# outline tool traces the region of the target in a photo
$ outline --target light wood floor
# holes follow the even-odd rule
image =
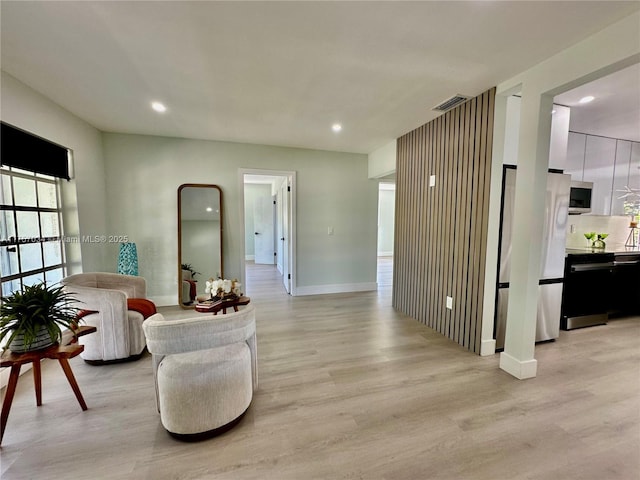
[[[56,362],[43,364],[43,406],[36,409],[31,372],[21,378],[0,453],[2,479],[388,479],[599,479],[637,479],[640,466],[640,318],[618,319],[604,326],[562,333],[558,342],[537,346],[538,378],[521,382],[498,369],[498,355],[482,359],[416,322],[393,311],[390,305],[390,268],[388,260],[382,265],[379,292],[289,298],[277,283],[273,267],[251,266],[247,290],[257,309],[260,387],[246,416],[236,428],[219,437],[199,443],[180,443],[166,434],[156,413],[150,356],[129,364],[93,367],[76,358],[71,363],[90,410],[82,412]],[[185,314],[177,308],[163,308],[168,317]]]

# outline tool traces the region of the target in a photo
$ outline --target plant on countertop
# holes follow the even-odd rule
[[[62,286],[48,288],[44,282],[30,286],[25,286],[23,292],[17,291],[1,299],[0,310],[0,342],[7,337],[6,348],[16,352],[21,352],[43,348],[53,344],[60,339],[64,327],[72,331],[77,327],[78,321],[77,316],[79,309],[69,304],[76,300],[64,291]]]
[[[606,233],[599,233],[597,234],[596,235],[596,240],[593,241],[592,247],[595,248],[603,249],[606,247],[606,243],[603,241],[610,235]]]
[[[593,248],[605,248],[606,245],[604,241],[609,235],[608,233],[587,232],[583,234],[587,240],[589,245]]]

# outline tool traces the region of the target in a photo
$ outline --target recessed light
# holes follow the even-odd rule
[[[579,101],[580,104],[585,104],[590,102],[594,100],[595,97],[591,96],[586,96],[582,98]]]
[[[554,108],[551,112],[551,114],[555,114],[556,112],[556,111]]]
[[[165,105],[159,102],[155,102],[155,101],[151,103],[151,107],[157,112],[162,113],[164,113],[167,109]]]
[[[336,123],[331,126],[333,127],[331,127],[334,132],[340,132],[342,129],[342,125],[338,123]]]
[[[210,207],[207,207],[206,210],[207,212],[211,212],[214,210]]]

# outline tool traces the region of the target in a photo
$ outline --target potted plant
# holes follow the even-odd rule
[[[185,263],[183,264],[181,264],[182,271],[183,270],[189,271],[191,275],[191,279],[195,279],[195,275],[199,274],[200,272],[195,271],[191,264]]]
[[[17,291],[1,299],[0,310],[0,342],[7,337],[7,348],[14,352],[24,352],[45,348],[60,340],[63,327],[74,331],[78,323],[77,315],[80,309],[70,306],[70,302],[74,301],[70,294],[64,291],[62,286],[48,288],[44,282],[29,286],[25,286],[23,291]]]
[[[218,300],[234,299],[241,295],[239,289],[241,285],[237,279],[232,280],[226,279],[216,279],[210,278],[206,283],[206,287],[205,292],[210,294],[211,300],[220,299]]]

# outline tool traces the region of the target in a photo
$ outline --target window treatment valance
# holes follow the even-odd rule
[[[0,137],[0,158],[1,164],[60,178],[70,179],[68,149],[0,121],[1,126]]]

